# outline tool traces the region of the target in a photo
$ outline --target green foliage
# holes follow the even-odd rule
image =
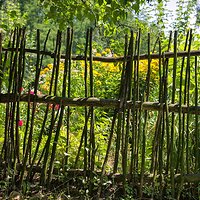
[[[1,6],[0,13],[1,18],[0,21],[0,27],[5,31],[10,31],[11,29],[16,27],[25,25],[25,16],[22,16],[21,13],[19,6],[19,3],[15,3],[12,1],[7,1]]]
[[[124,0],[119,1],[117,0],[97,0],[99,1],[93,0],[86,1],[84,0],[71,1],[63,0],[53,0],[49,1],[45,0],[40,0],[42,5],[49,8],[48,13],[48,17],[54,19],[60,26],[60,28],[64,28],[67,24],[73,26],[77,21],[83,21],[87,18],[93,26],[101,26],[107,24],[111,26],[118,23],[120,21],[127,19],[127,15],[133,12],[138,13],[140,10],[140,6],[147,2],[144,0],[140,1]]]
[[[47,50],[54,51],[55,47],[55,34],[58,27],[64,31],[67,25],[74,27],[74,35],[72,51],[73,54],[83,54],[85,49],[85,41],[86,29],[91,26],[94,28],[93,33],[93,56],[102,56],[109,57],[122,56],[124,52],[124,35],[129,33],[130,28],[136,33],[140,27],[142,35],[141,38],[140,53],[146,53],[147,47],[147,32],[151,32],[151,48],[152,50],[158,36],[162,36],[163,53],[167,48],[168,42],[165,38],[164,30],[166,27],[164,21],[167,11],[165,12],[164,1],[152,1],[153,6],[148,6],[148,11],[142,9],[145,5],[145,1],[118,0],[111,1],[107,0],[89,1],[80,0],[78,1],[56,0],[41,0],[39,5],[37,0],[29,1],[15,1],[9,0],[2,3],[0,11],[1,18],[1,22],[0,26],[7,35],[13,28],[27,26],[27,46],[34,49],[36,45],[35,38],[36,38],[35,29],[37,28],[41,29],[41,42],[45,41],[45,35],[48,29],[51,28],[51,32],[47,46]],[[73,167],[83,132],[83,128],[85,121],[85,113],[83,108],[70,108],[70,140],[68,153],[66,155],[67,109],[65,107],[64,114],[63,123],[60,129],[60,136],[57,145],[57,151],[54,166],[61,168],[64,166],[65,157],[69,157],[67,168]],[[93,61],[94,75],[94,96],[107,99],[111,98],[115,100],[118,96],[120,79],[122,70],[122,64],[118,63],[105,63]],[[95,123],[94,127],[96,146],[96,157],[95,170],[100,170],[105,157],[112,120],[113,110],[95,108]],[[84,97],[84,68],[85,63],[82,61],[72,61],[71,82],[71,97]],[[180,35],[178,51],[183,51],[185,38],[184,33],[188,26],[189,20],[189,16],[196,1],[187,1],[186,11],[180,6],[177,11],[178,13],[174,27],[183,33]],[[152,150],[157,124],[158,115],[153,112],[149,112],[149,120],[147,126],[147,131],[145,171],[148,173],[151,167]],[[52,58],[45,58],[43,61],[43,66],[40,76],[38,94],[48,94],[50,85],[50,79],[53,67]],[[28,93],[29,89],[33,90],[33,86],[35,75],[35,68],[36,56],[29,54],[27,57],[23,84],[24,90],[22,93]],[[159,89],[158,85],[159,81],[158,60],[154,58],[151,62],[150,87],[150,101],[158,101]],[[32,151],[35,151],[41,128],[41,123],[45,115],[46,105],[41,104],[37,104],[34,120],[34,126],[32,142]],[[23,125],[19,127],[20,141],[20,158],[24,157],[22,149],[27,120],[27,103],[20,103],[20,118],[23,122]],[[194,161],[196,158],[194,154],[197,144],[194,134],[194,118],[192,114],[189,119],[189,125],[188,154]],[[139,62],[139,81],[140,85],[139,92],[142,97],[146,84],[146,76],[148,63],[146,59]],[[52,104],[48,108],[49,113],[47,119],[46,125],[36,161],[38,160],[45,146],[50,131]],[[192,57],[191,60],[190,98],[189,103],[194,106],[195,100],[194,61]],[[4,140],[5,118],[5,105],[0,105],[0,144],[2,145]],[[175,122],[174,157],[178,164],[179,139],[178,132],[178,118],[176,114]],[[171,89],[173,80],[173,62],[171,58],[169,64],[168,82],[169,94],[168,92],[169,103],[172,95]],[[57,95],[62,96],[62,85],[64,69],[64,63],[61,62],[59,68],[58,90]],[[156,183],[155,189],[150,185],[144,187],[143,191],[146,196],[150,197],[154,194],[159,196]],[[110,152],[110,157],[107,166],[106,171],[112,171],[115,146],[113,145]],[[125,199],[131,199],[137,193],[133,188],[126,184],[125,189],[127,194]],[[5,63],[8,70],[4,73],[4,81],[2,92],[7,92],[8,86],[8,79],[9,63]],[[89,181],[81,178],[82,182],[86,187],[79,192],[89,199],[88,189]],[[77,168],[83,168],[84,150],[82,146],[78,163]],[[180,82],[181,60],[177,64],[177,73],[176,84],[179,87]],[[200,45],[199,40],[199,36],[194,38],[192,49],[199,49]],[[7,194],[8,182],[11,180],[0,182],[1,187]],[[52,130],[53,134],[51,141],[50,149],[52,149],[53,141],[57,126],[57,120]],[[96,187],[99,183],[99,177],[95,175],[92,181]],[[23,189],[27,191],[30,189],[29,183],[23,182]],[[191,160],[189,170],[195,173],[195,167]],[[60,112],[60,105],[55,105],[55,115]],[[141,153],[142,145],[138,143],[138,156],[141,157]],[[13,178],[15,174],[10,170],[6,177]],[[171,198],[171,190],[166,190],[166,198]],[[176,91],[175,102],[179,100],[179,88]],[[62,180],[66,178],[64,174],[61,173],[56,176]],[[157,11],[154,16],[149,15],[156,7]],[[144,119],[141,114],[139,123],[144,124]],[[110,185],[110,181],[106,180],[104,184],[106,187]],[[167,142],[168,136],[164,135],[164,142]],[[131,145],[128,143],[128,151],[131,152]],[[185,196],[191,196],[190,192],[186,191]],[[65,48],[64,45],[60,50],[64,53]],[[166,153],[167,146],[164,144],[164,152]],[[114,141],[116,138],[116,129],[114,132]],[[65,41],[65,33],[61,41]],[[154,50],[158,52],[158,44]],[[118,171],[122,172],[121,164]],[[89,145],[86,150],[92,150]],[[180,5],[184,1],[177,1]],[[185,84],[185,70],[183,75]],[[143,139],[139,136],[139,143]],[[137,166],[141,167],[141,160]],[[200,82],[200,76],[198,76],[198,82]],[[171,119],[169,119],[169,125],[171,125]],[[122,154],[119,159],[121,163]],[[89,131],[90,125],[87,126]],[[199,67],[197,71],[199,75]]]
[[[190,25],[194,25],[190,23],[192,22],[191,16],[193,19],[195,11],[196,4],[197,6],[197,1],[195,0],[178,0],[177,3],[177,7],[176,14],[177,12],[176,20],[174,24],[174,29],[176,29],[180,32],[186,33],[189,26]],[[195,21],[193,20],[194,21],[193,23],[195,24]]]

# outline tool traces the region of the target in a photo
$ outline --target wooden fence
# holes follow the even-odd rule
[[[0,157],[1,163],[0,167],[3,179],[10,175],[12,185],[22,186],[24,182],[33,180],[36,175],[40,173],[39,183],[50,187],[52,180],[58,175],[67,179],[79,176],[85,177],[89,185],[89,191],[95,193],[97,198],[104,196],[105,186],[112,185],[122,182],[123,193],[127,193],[127,185],[136,190],[134,198],[147,195],[144,190],[148,186],[151,190],[152,197],[163,200],[168,188],[171,197],[179,199],[184,189],[200,182],[200,138],[199,134],[200,130],[199,118],[200,110],[200,102],[198,85],[200,80],[199,56],[200,51],[192,50],[193,32],[188,30],[184,44],[184,50],[179,52],[177,31],[170,34],[167,46],[163,52],[162,41],[158,38],[156,45],[158,53],[152,53],[150,33],[148,34],[147,47],[147,54],[140,54],[141,32],[133,33],[125,37],[124,48],[124,55],[117,57],[101,57],[93,55],[92,29],[87,31],[84,56],[72,56],[73,29],[67,28],[66,40],[62,45],[64,33],[58,31],[54,52],[47,52],[46,46],[50,32],[46,36],[43,47],[41,47],[40,30],[36,33],[36,49],[26,49],[26,34],[25,29],[16,29],[12,34],[7,46],[3,46],[2,36],[0,33],[0,61],[1,73],[0,86],[1,120],[1,152]],[[117,73],[120,73],[118,98],[114,99],[95,96],[94,78],[95,62],[104,63],[121,63],[122,69]],[[75,97],[72,93],[73,67],[73,62],[84,62],[84,72],[82,76],[84,92],[82,96]],[[52,69],[48,87],[48,93],[42,94],[38,92],[40,86],[41,72],[44,68],[43,61],[48,58],[52,60]],[[96,110],[104,111],[110,123],[105,128],[102,141],[96,128]],[[79,117],[82,117],[82,132],[78,138],[73,130],[74,119],[80,124]],[[151,63],[153,59],[157,61],[156,83],[152,84],[152,70]],[[142,59],[147,61],[145,79],[141,79],[140,68]],[[28,75],[31,69],[34,80],[29,82],[27,91],[21,91],[25,83],[29,81]],[[73,109],[77,109],[82,106],[76,119],[72,116]],[[33,67],[27,66],[27,60],[34,60]],[[62,61],[64,67],[62,74],[59,68]],[[97,187],[94,183],[95,177],[99,177],[96,181]],[[107,181],[106,177],[110,178],[111,182]],[[75,149],[72,156],[71,149]],[[23,122],[20,118],[23,113]]]

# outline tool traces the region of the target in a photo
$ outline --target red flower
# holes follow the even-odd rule
[[[20,89],[20,93],[22,93],[24,89],[22,86]]]
[[[18,126],[23,126],[23,120],[19,120],[18,122]]]

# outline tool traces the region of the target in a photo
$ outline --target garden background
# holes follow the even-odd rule
[[[199,149],[199,79],[199,42],[198,27],[199,21],[197,1],[177,1],[176,21],[168,26],[166,22],[170,13],[166,8],[167,1],[47,1],[40,1],[1,1],[0,63],[1,67],[0,92],[0,103],[1,179],[1,194],[2,198],[22,197],[26,198],[69,199],[77,198],[82,199],[135,199],[139,198],[170,199],[199,199],[199,170],[200,166]],[[192,15],[195,19],[190,24]],[[193,29],[188,29],[192,25]]]

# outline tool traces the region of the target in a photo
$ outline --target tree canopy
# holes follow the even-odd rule
[[[26,0],[28,1],[20,0],[2,0],[0,3],[0,27],[6,30],[13,27],[20,26],[27,26],[32,29],[40,24],[46,25],[54,23],[54,26],[64,29],[68,26],[72,26],[73,27],[80,23],[91,27],[104,27],[104,29],[113,29],[113,27],[118,28],[119,26],[126,27],[132,27],[141,22],[143,23],[147,23],[151,26],[154,25],[161,30],[166,27],[167,23],[170,23],[169,16],[172,15],[171,11],[167,9],[166,5],[169,0],[77,0],[73,1],[69,0]],[[170,25],[171,30],[175,28],[182,31],[187,28],[190,21],[191,13],[196,20],[196,23],[199,23],[198,11],[199,7],[197,0],[175,0],[176,7],[175,22]]]
[[[72,25],[77,20],[82,21],[88,19],[94,26],[98,26],[107,23],[111,24],[115,24],[121,20],[126,19],[128,14],[133,13],[139,13],[140,6],[147,2],[149,3],[149,0],[78,0],[74,1],[66,0],[40,0],[43,6],[49,8],[48,13],[48,17],[57,21],[61,27],[66,24]],[[155,0],[159,3],[163,0]]]

